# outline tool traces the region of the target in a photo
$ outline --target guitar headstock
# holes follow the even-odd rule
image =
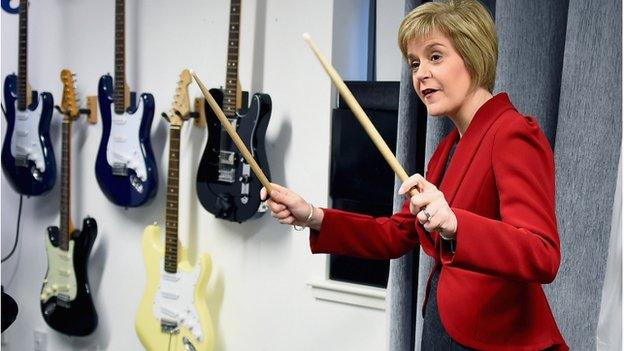
[[[190,73],[188,69],[184,69],[179,76],[180,78],[177,85],[171,109],[165,114],[170,123],[174,125],[181,125],[184,120],[188,119],[190,112],[190,107],[188,91],[188,87],[192,80]]]
[[[62,113],[71,119],[76,118],[79,114],[79,110],[76,96],[74,75],[71,71],[67,69],[63,69],[60,74],[61,80],[63,84],[63,91],[61,105],[61,109]]]

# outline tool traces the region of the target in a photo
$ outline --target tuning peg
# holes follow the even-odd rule
[[[164,112],[160,115],[169,123],[171,122],[168,114]]]

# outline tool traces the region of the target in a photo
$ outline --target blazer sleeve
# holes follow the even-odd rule
[[[534,120],[526,118],[515,118],[508,123],[502,123],[495,136],[492,153],[492,167],[498,193],[500,220],[484,217],[463,209],[452,208],[457,218],[456,249],[454,254],[444,250],[440,253],[443,264],[514,280],[546,284],[554,280],[560,264],[560,246],[555,209],[555,190],[554,159],[550,144]]]
[[[391,259],[400,257],[414,248],[420,243],[428,254],[436,254],[437,252],[434,248],[434,243],[431,237],[417,221],[415,217],[409,211],[409,201],[405,201],[401,211],[389,217],[383,217],[375,218],[371,216],[358,214],[332,209],[323,209],[324,215],[320,230],[310,230],[310,248],[313,253],[323,253],[336,254],[371,259]]]

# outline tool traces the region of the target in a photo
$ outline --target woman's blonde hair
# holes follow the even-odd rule
[[[399,28],[398,41],[399,46],[406,59],[408,41],[426,39],[433,31],[438,31],[448,37],[462,58],[471,77],[473,86],[485,87],[489,92],[493,92],[498,54],[498,40],[492,16],[484,6],[476,0],[451,0],[444,2],[429,2],[417,7],[404,18]]]

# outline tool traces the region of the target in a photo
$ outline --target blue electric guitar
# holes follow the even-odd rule
[[[133,103],[135,93],[131,94],[125,80],[125,0],[116,0],[115,35],[115,82],[110,75],[103,75],[99,81],[98,96],[101,111],[103,131],[96,161],[96,178],[101,189],[108,199],[115,204],[124,207],[136,207],[144,204],[156,194],[157,186],[157,169],[150,141],[150,133],[154,112],[154,100],[152,95],[145,93],[141,95],[138,104]]]
[[[4,83],[4,104],[6,111],[7,128],[2,150],[1,161],[3,170],[8,181],[17,192],[28,196],[39,195],[48,191],[53,187],[56,177],[56,166],[49,134],[49,128],[53,110],[53,98],[51,94],[46,92],[39,94],[31,90],[27,80],[27,42],[28,0],[20,0],[19,9],[19,37],[18,60],[18,75],[12,74],[7,76]]]

